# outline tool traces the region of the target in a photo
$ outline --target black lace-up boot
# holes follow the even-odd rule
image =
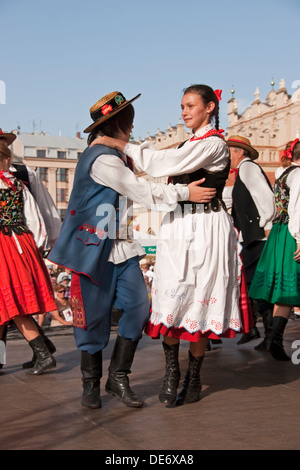
[[[200,370],[205,356],[194,357],[189,350],[189,361],[188,368],[186,372],[182,388],[176,399],[176,405],[183,405],[183,404],[195,402],[200,400],[200,395],[202,387],[200,376]]]
[[[159,398],[160,402],[166,405],[171,405],[176,402],[177,390],[180,379],[180,371],[178,359],[179,351],[179,343],[170,346],[163,342],[162,344],[165,356],[165,375],[163,383],[159,394]]]

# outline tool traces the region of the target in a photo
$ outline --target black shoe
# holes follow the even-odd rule
[[[87,408],[94,409],[100,408],[102,407],[102,403],[100,395],[100,385],[101,384],[97,385],[90,382],[88,383],[84,383],[83,386],[83,392],[81,400],[82,407],[83,406]]]
[[[264,334],[265,336],[263,341],[257,345],[254,349],[256,350],[269,352],[272,340],[273,335],[272,324],[273,313],[272,309],[267,309],[261,313],[263,323],[264,327]]]
[[[260,334],[256,326],[253,326],[249,331],[248,333],[244,333],[243,335],[237,343],[237,345],[239,345],[244,344],[256,339],[260,338]]]
[[[41,336],[39,336],[33,340],[29,341],[29,344],[33,350],[36,357],[36,361],[35,362],[34,367],[26,372],[29,375],[40,375],[46,371],[56,366],[56,362],[54,358],[50,353],[44,341]]]
[[[49,338],[45,335],[44,331],[32,316],[32,319],[36,326],[40,334],[44,341],[46,346],[51,354],[53,354],[57,351],[55,346]],[[32,359],[22,364],[22,368],[26,369],[30,369],[33,368],[36,361],[36,356],[34,352]]]
[[[179,384],[180,378],[180,372],[178,359],[179,349],[179,343],[170,346],[163,342],[162,344],[165,356],[165,375],[163,383],[159,394],[159,398],[160,402],[166,405],[171,405],[175,403],[177,394],[177,389]]]
[[[194,357],[189,350],[189,361],[188,368],[186,372],[182,388],[176,399],[176,405],[179,406],[184,404],[196,402],[200,400],[200,395],[202,388],[200,377],[200,370],[205,356],[198,357]]]
[[[118,335],[116,341],[109,368],[109,376],[105,388],[106,392],[115,396],[121,400],[126,406],[131,407],[139,408],[143,406],[143,401],[139,400],[130,387],[129,382],[128,375],[131,371],[131,367],[138,342],[129,340]]]
[[[102,351],[100,350],[94,354],[90,354],[86,351],[81,351],[81,367],[83,387],[83,392],[81,402],[81,404],[85,407],[93,409],[100,408],[102,407],[102,403],[100,395],[100,380],[102,376]]]
[[[270,351],[272,356],[275,360],[282,361],[290,361],[291,359],[286,353],[283,346],[283,336],[284,330],[288,321],[285,317],[275,316],[273,318],[273,336],[272,341],[270,347]]]
[[[139,408],[143,406],[143,401],[139,400],[130,387],[128,377],[126,373],[116,373],[112,376],[111,374],[108,378],[105,388],[106,392],[115,396],[121,400],[126,406],[130,407]]]
[[[286,353],[281,342],[279,342],[273,341],[270,348],[270,352],[273,358],[278,361],[290,361],[291,359]]]
[[[265,338],[264,337],[263,341],[253,348],[256,350],[260,351],[264,351],[269,352],[270,350],[270,341],[268,345],[267,343],[267,339]]]

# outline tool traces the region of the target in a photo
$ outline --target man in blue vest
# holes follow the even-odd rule
[[[231,167],[236,173],[236,177],[232,192],[232,215],[235,227],[239,230],[239,239],[243,247],[241,255],[244,263],[246,280],[249,289],[251,284],[257,264],[269,232],[272,227],[272,221],[276,213],[275,200],[271,185],[266,175],[262,169],[255,161],[259,155],[256,149],[252,147],[250,142],[247,138],[237,135],[228,138],[227,143],[230,149],[231,161]],[[271,343],[272,321],[273,305],[266,303],[262,303],[257,306],[259,312],[262,316],[264,325],[265,335],[264,339],[255,349],[268,351]],[[256,315],[254,314],[254,325],[249,332],[244,334],[237,344],[242,344],[250,341],[259,338],[260,334],[256,326]],[[253,309],[255,308],[253,300],[252,302]]]
[[[131,168],[131,163],[124,154],[102,145],[95,145],[86,149],[80,157],[76,168],[73,188],[60,235],[49,256],[49,260],[72,271],[71,296],[75,328],[74,333],[77,347],[81,352],[81,367],[83,386],[82,405],[89,408],[101,408],[100,381],[102,374],[102,351],[109,341],[111,322],[111,313],[113,304],[122,314],[119,323],[119,329],[109,368],[109,374],[105,389],[109,393],[116,396],[129,407],[140,407],[144,404],[134,393],[130,387],[128,378],[136,349],[149,315],[149,302],[146,288],[139,264],[139,260],[146,255],[140,244],[128,236],[127,230],[132,212],[132,200],[149,208],[156,204],[163,204],[163,210],[174,211],[179,200],[190,200],[196,202],[206,202],[214,196],[214,190],[198,187],[199,181],[189,186],[150,183],[145,179],[136,177]],[[99,100],[89,109],[93,122],[84,132],[89,133],[88,145],[99,135],[121,138],[128,142],[133,127],[134,109],[131,103],[141,95],[128,100],[119,92],[112,92]]]

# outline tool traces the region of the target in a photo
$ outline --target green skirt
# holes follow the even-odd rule
[[[286,224],[275,223],[272,228],[259,260],[249,291],[249,296],[255,300],[294,306],[300,306],[300,262],[294,261],[294,253],[297,249],[297,245],[295,239],[291,235]]]

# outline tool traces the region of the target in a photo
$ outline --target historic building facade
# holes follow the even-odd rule
[[[240,116],[238,110],[238,102],[234,97],[234,91],[232,90],[232,97],[228,103],[228,121],[227,136],[234,135],[240,135],[249,139],[253,147],[255,147],[259,153],[259,158],[257,161],[267,173],[272,183],[274,180],[274,173],[277,167],[280,166],[280,160],[286,145],[290,141],[300,137],[300,88],[297,88],[292,95],[288,94],[284,79],[280,79],[278,91],[274,90],[274,83],[272,83],[272,88],[266,97],[264,102],[261,101],[259,89],[257,88],[254,93],[254,100]]]

